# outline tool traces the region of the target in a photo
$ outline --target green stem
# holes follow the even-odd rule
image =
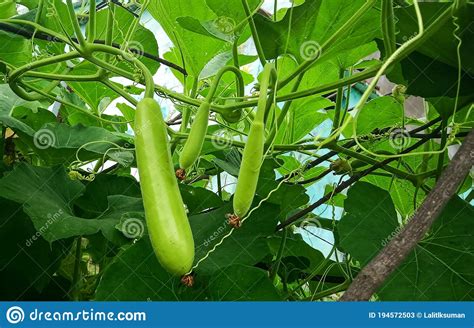
[[[346,98],[346,102],[344,110],[341,118],[339,122],[344,122],[346,116],[349,110],[351,94],[352,86],[349,84],[347,87]],[[352,76],[353,68],[352,70],[352,66],[349,71],[349,76]]]
[[[320,54],[325,52],[330,47],[344,36],[344,34],[352,29],[357,21],[372,7],[377,0],[367,0],[365,4],[345,22],[343,26],[342,26],[322,45],[320,50]],[[278,88],[280,89],[285,86],[289,83],[295,78],[302,73],[308,70],[321,56],[316,56],[314,58],[307,60],[300,65],[295,71],[278,83]]]
[[[118,86],[109,80],[108,79],[104,79],[100,81],[109,88],[124,98],[134,106],[136,107],[138,103],[138,101]]]
[[[234,65],[236,68],[240,68],[239,58],[238,47],[238,40],[240,39],[236,38],[233,43],[232,47],[233,57],[233,61]]]
[[[318,300],[324,297],[326,297],[345,290],[348,288],[351,282],[347,281],[343,283],[325,290],[318,293],[313,294],[311,297],[306,299],[306,300],[310,301],[314,300]]]
[[[8,75],[8,83],[10,87],[17,95],[26,100],[31,101],[39,100],[43,98],[38,92],[34,93],[26,91],[20,84],[22,84],[20,80],[21,76],[29,70],[35,68],[45,66],[56,63],[55,60],[65,60],[73,58],[78,57],[78,53],[72,52],[70,53],[64,54],[43,59],[30,64],[28,64],[9,72]],[[51,83],[46,90],[42,90],[48,93],[54,89],[59,83],[59,81]]]
[[[91,43],[93,43],[95,39],[96,31],[96,0],[89,0],[90,2],[89,17],[88,26],[87,41]]]
[[[382,0],[381,22],[385,52],[385,57],[387,58],[391,56],[396,50],[396,46],[395,27],[393,5],[393,0]]]
[[[127,53],[124,51],[110,46],[98,44],[89,44],[88,49],[92,52],[100,52],[107,53],[125,58],[129,58],[129,61],[133,63],[138,66],[138,67],[142,72],[144,76],[145,84],[145,97],[149,98],[153,98],[154,94],[154,90],[155,84],[154,86],[153,76],[146,66],[141,61],[134,57],[127,56]],[[90,61],[94,58],[93,55],[85,57]]]
[[[54,102],[58,102],[66,106],[79,111],[93,118],[105,123],[116,124],[127,124],[131,122],[121,122],[109,120],[104,119],[95,115],[86,109],[78,106],[70,102],[64,100],[58,96],[54,94],[50,94],[36,87],[29,85],[28,88],[42,95],[46,98],[49,99]]]
[[[221,177],[221,173],[218,169],[217,178],[217,185],[218,189],[217,189],[219,197],[220,198],[222,199],[222,186]]]
[[[259,39],[258,32],[253,19],[253,16],[248,5],[247,0],[242,0],[242,4],[244,9],[245,14],[247,17],[250,28],[257,52],[259,58],[262,65],[264,67],[267,61],[265,57],[264,51]]]
[[[5,143],[6,127],[1,124],[0,125],[1,130],[0,143],[0,169],[2,172],[5,165],[4,163],[5,147]]]
[[[335,112],[334,117],[332,131],[333,133],[338,127],[339,129],[341,113],[342,106],[342,102],[344,95],[344,90],[342,86],[338,88],[336,98]],[[339,74],[339,79],[342,79],[344,76],[345,69],[341,68],[340,67]]]
[[[320,149],[321,147],[315,144],[295,145],[288,145],[278,144],[271,147],[276,151],[294,151],[311,150]],[[205,140],[228,144],[229,146],[233,146],[239,148],[245,148],[245,142],[224,138],[212,135],[206,135]],[[187,139],[190,133],[185,133],[179,132],[169,129],[168,131],[170,135],[171,135],[173,139],[182,140]]]
[[[101,157],[97,162],[93,169],[93,171],[96,175],[97,174],[102,166],[103,166],[104,162],[104,157]]]
[[[44,27],[38,23],[26,20],[18,19],[0,19],[1,24],[2,23],[7,23],[16,25],[20,24],[27,25],[32,27],[36,30],[50,35],[59,40],[67,44],[72,46],[72,44],[68,38],[63,36],[63,35],[54,31]]]
[[[33,69],[45,66],[52,64],[55,64],[59,62],[74,59],[80,57],[80,54],[76,51],[72,51],[70,52],[42,59],[22,66],[10,72],[8,78],[10,83],[15,83],[15,80],[19,78],[24,73]]]
[[[243,94],[245,85],[243,79],[243,77],[241,72],[238,67],[232,66],[225,66],[219,70],[215,77],[208,93],[205,100],[206,102],[211,103],[213,98],[214,98],[216,92],[220,81],[225,73],[230,72],[234,73],[236,80],[237,87],[239,95]]]
[[[74,75],[60,74],[56,74],[41,72],[31,71],[29,71],[25,73],[24,72],[23,76],[34,77],[48,80],[67,81],[87,82],[94,81],[98,81],[101,79],[100,78],[99,74],[87,75]]]
[[[76,16],[73,4],[72,5],[72,0],[66,0],[66,2],[68,13],[69,19],[71,23],[74,30],[74,32],[79,44],[79,48],[83,51],[85,51],[87,47],[86,40],[85,40]]]
[[[358,159],[369,164],[376,165],[380,163],[378,161],[370,157],[354,151],[350,149],[346,148],[340,146],[335,143],[330,143],[332,144],[328,144],[328,148],[334,151],[344,154],[353,158]],[[398,169],[391,166],[387,164],[380,169],[382,169],[397,176],[397,177],[408,180],[415,184],[415,186],[418,181],[415,175]]]
[[[330,259],[333,253],[335,252],[336,248],[334,245],[328,255],[312,273],[305,278],[302,282],[298,284],[298,286],[288,293],[286,297],[287,298],[291,297],[294,293],[297,290],[302,287],[314,278],[324,267]]]
[[[81,272],[82,252],[82,237],[78,237],[76,240],[76,244],[75,257],[73,277],[71,289],[71,299],[74,301],[79,301],[80,297],[81,282],[82,278]]]
[[[180,132],[185,132],[187,129],[189,122],[190,117],[191,115],[191,111],[189,107],[185,106],[182,110],[182,121],[180,127]],[[199,82],[198,77],[194,77],[193,84],[190,95],[192,99],[197,97],[198,80]],[[186,79],[186,77],[183,78]]]
[[[267,63],[264,67],[264,72],[263,70],[260,86],[259,98],[257,104],[257,112],[255,116],[254,122],[256,121],[260,122],[264,125],[266,113],[271,106],[272,101],[268,101],[269,94],[268,93],[268,89],[270,88],[274,89],[276,85],[277,79],[277,73],[273,63]],[[272,97],[271,93],[269,97]]]
[[[107,24],[106,28],[105,45],[112,46],[113,40],[114,21],[115,9],[115,4],[111,1],[109,1],[108,7]],[[108,63],[110,60],[110,54],[105,54],[105,59]]]
[[[274,4],[273,9],[274,12],[273,17],[273,21],[276,22],[277,20],[278,3],[278,0],[274,0]]]
[[[440,176],[442,172],[443,168],[445,155],[445,151],[443,151],[446,146],[448,134],[447,129],[447,119],[443,118],[440,125],[441,129],[441,134],[440,151],[441,151],[438,156],[437,171],[436,176],[437,180]]]
[[[277,119],[276,125],[273,126],[267,138],[266,143],[267,148],[273,141],[275,137],[277,132],[281,127],[290,108],[292,103],[293,99],[291,99],[286,101]],[[304,73],[298,77],[298,78],[293,86],[292,91],[292,92],[296,92],[300,85],[303,79],[304,75]]]
[[[283,234],[277,255],[274,263],[270,273],[269,279],[275,284],[275,280],[278,273],[281,262],[283,255],[284,249],[285,249],[288,232],[286,228],[284,229],[283,230]]]

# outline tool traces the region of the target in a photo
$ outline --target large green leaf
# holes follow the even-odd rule
[[[37,110],[37,108],[42,105],[38,102],[28,102],[17,96],[10,88],[7,84],[0,84],[0,122],[4,125],[9,127],[13,129],[17,129],[26,133],[34,133],[34,130],[26,124],[20,120],[12,116],[13,110],[17,107],[27,107],[33,110]]]
[[[116,148],[116,145],[124,146],[128,143],[125,140],[102,128],[96,127],[89,127],[78,125],[72,127],[68,125],[60,123],[48,123],[40,129],[36,131],[32,130],[26,133],[18,133],[26,143],[47,162],[53,164],[66,163],[76,159],[76,155],[82,160],[92,159],[102,157],[110,148]],[[125,150],[131,153],[132,151]]]
[[[397,83],[402,83],[408,87],[407,93],[424,97],[438,97],[443,96],[454,97],[457,91],[458,69],[458,58],[457,53],[458,41],[454,36],[455,26],[454,21],[451,19],[431,37],[423,43],[423,45],[401,62],[401,71],[397,70],[388,76]],[[460,49],[460,57],[462,66],[460,95],[471,95],[474,87],[474,61],[472,56],[474,46],[471,41],[474,36],[474,31],[471,26],[474,9],[472,5],[467,5],[456,14],[459,18],[456,22],[460,28],[456,33],[463,40]],[[397,41],[401,43],[405,42],[418,33],[418,26],[414,6],[396,9],[397,22]],[[421,2],[420,6],[425,26],[427,26],[436,20],[439,16],[450,4],[446,3],[437,3]]]
[[[472,232],[474,213],[472,206],[455,196],[449,203],[435,222],[426,237],[418,244],[414,250],[378,291],[379,297],[383,300],[416,300],[420,301],[437,300],[472,300],[474,296],[472,287],[474,283],[474,276],[471,269],[474,265],[474,237]],[[352,187],[349,191],[345,206],[347,213],[341,220],[337,227],[342,248],[353,256],[355,260],[359,261],[362,267],[370,261],[401,229],[390,195],[385,191],[368,183],[360,182]]]
[[[0,206],[2,210],[0,217],[0,247],[2,251],[0,254],[0,278],[3,281],[8,281],[8,284],[3,284],[0,293],[0,299],[4,301],[9,300],[16,300],[23,299],[28,300],[35,295],[43,292],[55,271],[58,267],[61,259],[64,256],[70,245],[70,241],[61,241],[50,244],[41,237],[33,226],[30,219],[22,210],[19,204],[1,197],[0,198]]]
[[[70,81],[68,84],[77,96],[84,100],[91,108],[91,112],[96,113],[102,112],[102,107],[103,109],[119,95],[113,91],[102,83],[100,82],[78,82]],[[71,73],[78,75],[91,75],[97,73],[97,67],[94,65],[87,62],[84,62],[76,66],[75,66]],[[116,87],[122,88],[121,84]]]
[[[272,204],[264,204],[249,217],[241,227],[233,232],[229,238],[223,239],[230,231],[231,227],[227,224],[226,214],[232,213],[232,208],[230,204],[210,212],[189,217],[193,232],[196,248],[196,260],[203,258],[213,249],[216,244],[220,244],[199,266],[195,271],[199,274],[210,274],[232,264],[253,265],[257,263],[267,255],[269,251],[266,241],[266,237],[272,235],[278,221],[278,214],[279,207]]]
[[[275,143],[280,143],[293,144],[309,134],[319,125],[329,118],[326,113],[319,111],[322,109],[331,106],[333,103],[326,98],[320,97],[311,97],[307,98],[299,99],[293,102],[289,113],[287,123],[289,127],[279,129]]]
[[[425,195],[422,190],[418,190],[418,192],[413,184],[407,180],[381,176],[369,175],[361,180],[369,182],[385,190],[388,190],[397,211],[404,218],[409,217],[415,210],[415,204],[417,208],[422,202]]]
[[[44,167],[36,167],[23,163],[16,166],[13,171],[6,174],[0,181],[0,196],[22,204],[24,212],[30,217],[36,229],[44,239],[50,242],[71,237],[96,233],[102,229],[107,230],[113,229],[116,223],[112,220],[89,220],[75,216],[73,210],[73,202],[84,193],[84,187],[80,182],[71,180],[63,167],[48,168]]]
[[[273,234],[276,223],[277,206],[264,205],[228,238],[202,261],[195,270],[196,276],[196,286],[190,291],[181,286],[178,277],[172,277],[162,269],[154,254],[147,236],[123,252],[107,270],[98,289],[97,298],[101,300],[200,300],[206,296],[202,291],[206,285],[214,283],[219,293],[212,296],[214,298],[222,297],[222,286],[229,284],[229,278],[235,275],[221,276],[224,270],[229,270],[229,266],[253,265],[257,263],[267,255],[269,251],[265,238],[269,235]],[[207,213],[191,216],[190,221],[193,232],[196,248],[195,262],[203,258],[230,230],[225,214],[231,212],[231,207],[228,205]],[[270,283],[260,286],[252,286],[250,277],[262,280],[261,271],[243,267],[242,272],[245,278],[234,280],[236,287],[229,296],[234,299],[241,297],[252,297],[257,298],[261,296],[244,295],[236,296],[238,289],[247,290],[251,287],[266,291],[262,297],[269,297],[276,300],[277,295]]]
[[[265,54],[269,58],[277,58],[280,54],[289,53],[300,61],[312,56],[324,42],[328,40],[366,1],[360,0],[348,2],[339,0],[329,1],[317,0],[313,1],[306,1],[301,5],[288,10],[284,18],[276,22],[262,15],[255,15],[255,21]],[[346,36],[339,39],[328,49],[323,50],[321,56],[328,58],[342,51],[351,49],[371,41],[379,35],[379,15],[375,9],[367,11]]]
[[[106,270],[101,280],[96,292],[95,299],[101,301],[137,301],[162,300],[173,301],[180,300],[181,292],[185,291],[183,287],[179,285],[179,279],[173,277],[164,270],[158,263],[148,239],[143,239],[132,245],[115,257],[114,261]]]
[[[212,278],[209,284],[211,299],[217,301],[276,301],[282,298],[268,277],[268,273],[262,269],[241,265],[233,265],[223,269]]]
[[[134,33],[129,40],[128,47],[157,56],[158,54],[158,45],[153,32],[145,28],[143,25],[139,24]],[[127,10],[119,6],[115,6],[114,21],[114,30],[112,39],[115,44],[122,45],[124,42],[124,38],[130,26],[136,18]],[[97,13],[97,39],[105,39],[107,28],[107,20],[108,10],[102,10]],[[139,54],[128,52],[130,57],[135,57],[142,61],[151,72],[153,75],[158,70],[159,66],[158,62],[145,57]],[[131,70],[129,63],[114,61],[113,63],[122,68],[127,70]]]
[[[0,30],[0,62],[1,62],[18,67],[27,64],[31,62],[32,56],[31,54],[32,50],[30,41],[22,37]]]
[[[285,247],[282,254],[282,260],[283,266],[287,266],[286,268],[282,268],[286,272],[287,276],[295,276],[299,278],[301,272],[318,274],[322,275],[326,271],[331,275],[341,275],[334,261],[330,260],[324,265],[321,265],[325,259],[324,255],[318,250],[314,248],[304,241],[300,235],[296,234],[290,234],[285,241]],[[276,256],[281,244],[282,237],[272,237],[268,239],[268,243],[273,254]]]
[[[0,19],[4,19],[9,18],[17,14],[15,1],[11,0],[2,0],[0,3]]]
[[[153,16],[160,24],[173,42],[175,47],[175,56],[172,58],[175,60],[180,58],[179,54],[182,53],[189,74],[197,78],[206,64],[217,54],[228,50],[230,47],[228,43],[224,41],[207,37],[209,36],[200,35],[184,28],[178,23],[177,18],[189,16],[201,21],[216,19],[216,15],[207,6],[205,0],[197,0],[193,1],[181,0],[157,0],[150,3],[148,9]],[[179,60],[174,62],[181,63]]]
[[[275,170],[278,166],[276,161],[270,160],[266,160],[262,165],[256,192],[261,198],[268,198],[266,202],[280,206],[280,211],[277,217],[279,220],[283,220],[289,212],[308,203],[309,201],[309,197],[306,193],[306,191],[303,186],[299,185],[279,184],[276,180]],[[254,206],[257,206],[258,199],[254,201]]]
[[[397,126],[398,123],[401,126],[403,115],[403,105],[393,97],[386,96],[377,98],[367,103],[362,109],[358,117],[356,124],[357,124],[356,131],[358,135],[370,134],[374,129],[384,129],[382,128]]]

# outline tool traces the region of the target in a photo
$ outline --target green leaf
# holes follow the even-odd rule
[[[11,17],[17,14],[16,7],[16,3],[12,0],[1,0],[0,5],[0,19],[6,19]]]
[[[95,159],[101,157],[110,149],[115,148],[120,144],[123,148],[127,143],[123,139],[102,128],[96,127],[89,127],[78,125],[72,127],[68,125],[54,122],[46,124],[40,129],[36,131],[30,128],[26,133],[19,133],[22,140],[28,144],[42,159],[51,164],[67,163],[76,160],[76,154],[82,160]],[[80,148],[81,150],[77,153]]]
[[[99,216],[105,211],[106,211],[109,205],[108,196],[115,195],[120,195],[141,198],[140,188],[138,182],[134,179],[130,177],[125,177],[103,174],[98,174],[93,181],[86,183],[85,193],[75,201],[75,205],[79,207],[83,212],[81,212],[83,217],[91,218]]]
[[[388,127],[392,127],[401,124],[403,115],[403,105],[394,98],[390,96],[386,96],[377,98],[367,103],[362,109],[355,124],[357,124],[356,131],[358,135],[370,134],[374,129],[382,129]]]
[[[72,81],[67,84],[73,89],[75,94],[76,94],[88,104],[92,110],[90,110],[94,113],[99,113],[100,104],[105,101],[109,103],[113,100],[119,96],[109,88],[100,82],[76,82]],[[71,74],[80,75],[89,75],[97,73],[97,67],[91,63],[85,62],[74,67]],[[122,88],[122,86],[116,84],[118,88]]]
[[[280,184],[276,180],[274,169],[277,167],[277,163],[271,160],[263,162],[260,173],[256,194],[263,198],[266,198],[270,195],[267,202],[280,206],[280,212],[277,218],[283,220],[289,212],[308,203],[309,202],[309,198],[304,187],[300,185]],[[255,201],[253,205],[256,205]]]
[[[204,21],[216,18],[214,13],[207,7],[205,0],[196,0],[191,2],[186,0],[157,0],[150,3],[148,9],[154,18],[158,21],[172,41],[176,49],[180,49],[174,59],[179,58],[180,51],[183,55],[187,70],[190,75],[197,77],[206,64],[217,54],[230,49],[230,45],[226,42],[198,34],[184,28],[176,21],[180,17],[192,17],[200,21]],[[176,63],[181,63],[177,60]]]
[[[295,275],[295,272],[289,272],[293,271],[318,274],[323,274],[328,268],[331,275],[336,275],[340,274],[339,270],[333,266],[335,262],[330,260],[320,268],[319,267],[325,259],[324,255],[318,250],[312,247],[302,239],[301,235],[297,234],[292,234],[287,237],[282,257],[284,265],[287,261],[293,268],[289,271],[289,264],[286,270],[287,275]],[[268,243],[273,255],[276,255],[281,243],[281,237],[273,237],[268,239]],[[296,277],[300,277],[301,275],[297,273]],[[320,269],[317,272],[316,269]]]
[[[30,41],[20,36],[0,30],[0,62],[1,62],[18,67],[30,63],[32,58],[32,50]]]
[[[214,193],[204,188],[199,187],[195,187],[188,185],[184,184],[180,184],[179,186],[183,201],[186,205],[189,215],[196,214],[205,210],[213,208],[221,207],[223,204],[222,200]]]
[[[473,287],[474,283],[474,276],[471,269],[474,265],[474,239],[472,233],[472,220],[474,213],[472,206],[455,196],[449,203],[434,223],[426,237],[422,240],[379,290],[378,294],[381,300],[451,301],[456,300],[470,300],[474,299]],[[338,224],[338,229],[341,247],[359,261],[362,267],[370,261],[401,229],[392,203],[388,192],[369,184],[363,182],[355,185],[349,190],[345,206],[347,213]],[[370,202],[365,201],[370,198]]]
[[[158,55],[158,45],[153,32],[145,28],[143,25],[139,24],[128,42],[128,48],[132,48],[142,52],[146,52],[152,55]],[[114,23],[114,30],[112,40],[115,44],[122,45],[124,44],[124,38],[130,26],[136,18],[128,11],[120,6],[115,6]],[[105,39],[107,27],[107,20],[108,10],[102,10],[97,12],[97,39]],[[138,54],[127,51],[129,55],[129,58],[135,57],[145,64],[152,74],[156,73],[160,65],[157,61],[150,59]],[[125,60],[113,62],[116,66],[133,72],[134,68]],[[148,9],[152,6],[150,5]]]
[[[279,143],[292,144],[297,142],[310,133],[319,125],[329,118],[324,112],[320,112],[319,110],[330,106],[334,103],[323,97],[315,96],[317,97],[310,97],[293,101],[289,114],[288,112],[289,118],[287,128],[283,127],[278,131],[277,138],[275,143]]]
[[[15,108],[20,106],[29,108],[36,111],[41,104],[38,102],[28,102],[17,96],[10,88],[7,84],[2,84],[0,87],[0,122],[4,125],[9,127],[13,129],[17,129],[24,132],[31,133],[35,132],[28,125],[13,117],[12,118],[12,113]]]
[[[101,280],[96,292],[95,299],[99,301],[137,301],[160,300],[179,300],[179,279],[174,278],[163,269],[159,264],[153,252],[151,245],[147,239],[143,239],[138,242],[130,246],[114,258],[114,261],[106,270]]]
[[[388,76],[395,83],[406,85],[408,94],[426,97],[437,97],[441,96],[455,97],[457,91],[458,69],[458,62],[457,53],[458,41],[454,36],[455,24],[450,18],[436,33],[425,41],[423,45],[405,59],[400,62],[400,68]],[[461,66],[462,64],[460,96],[471,95],[474,87],[474,61],[472,55],[474,47],[471,41],[474,36],[474,31],[471,26],[474,13],[474,6],[467,5],[457,12],[458,19],[456,22],[460,28],[457,34],[463,41],[460,50]],[[404,43],[418,33],[418,26],[414,6],[404,8],[400,7],[395,11],[397,19],[397,42]],[[450,4],[436,2],[432,3],[424,2],[419,4],[425,27],[433,23]]]
[[[288,10],[284,18],[278,22],[274,22],[268,18],[258,14],[254,17],[257,28],[267,59],[276,59],[279,55],[287,53],[293,55],[300,62],[310,57],[359,9],[366,2],[361,0],[348,2],[344,1],[307,1],[300,5]],[[367,11],[346,36],[339,39],[328,49],[323,50],[321,57],[329,58],[339,52],[353,48],[371,41],[379,35],[379,15],[374,8]]]
[[[389,194],[385,191],[371,184],[364,182],[359,182],[350,188],[344,205],[346,214],[340,221],[337,226],[339,237],[340,246],[351,254],[356,259],[361,262],[361,267],[365,266],[371,258],[377,254],[386,238],[399,226],[395,209]]]
[[[262,269],[241,265],[233,265],[223,269],[215,278],[210,281],[209,286],[211,299],[215,301],[274,301],[281,300],[281,297],[276,289],[268,277],[268,273]]]
[[[385,190],[389,191],[391,197],[397,211],[403,218],[407,218],[414,213],[416,203],[416,207],[420,206],[426,194],[420,189],[417,194],[416,201],[415,200],[416,189],[410,181],[388,177],[368,175],[361,180],[369,182]]]
[[[2,300],[27,300],[35,295],[44,291],[52,276],[59,266],[61,258],[64,257],[71,243],[67,241],[56,242],[52,244],[45,241],[32,225],[30,218],[21,210],[21,205],[1,197],[0,198],[0,206],[2,209],[2,214],[0,217],[0,247],[2,251],[0,255],[0,278],[3,281],[8,281],[8,284],[3,284],[1,294]]]
[[[74,200],[81,196],[84,191],[83,185],[77,181],[72,181],[62,167],[47,168],[43,167],[35,167],[22,162],[0,180],[0,195],[23,205],[23,210],[31,219],[36,229],[46,241],[50,242],[75,236],[93,234],[102,229],[114,229],[114,223],[107,220],[89,220],[75,216],[72,208]]]

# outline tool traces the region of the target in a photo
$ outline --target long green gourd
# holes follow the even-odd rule
[[[168,139],[166,124],[162,116],[159,104],[153,98],[145,98],[137,104],[135,120],[135,141],[137,162],[148,230],[154,251],[161,265],[169,272],[176,275],[184,275],[191,270],[194,259],[194,243],[192,233],[175,175]]]
[[[255,194],[261,166],[263,161],[265,138],[265,114],[268,107],[268,89],[275,86],[276,78],[275,64],[267,63],[264,68],[261,84],[256,116],[252,123],[249,133],[246,145],[244,149],[236,189],[233,200],[233,204],[234,214],[241,218],[247,214],[251,207]]]
[[[217,90],[218,85],[224,73],[229,72],[233,72],[236,77],[236,81],[239,95],[244,93],[244,82],[240,71],[235,66],[226,66],[220,70],[217,74],[205,99],[200,106],[197,112],[188,137],[179,158],[180,168],[186,171],[196,162],[201,152],[206,134],[207,134],[210,109],[212,100]]]

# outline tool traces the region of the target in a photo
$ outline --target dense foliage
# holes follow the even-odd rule
[[[335,300],[357,274],[406,224],[421,204],[474,124],[474,95],[474,5],[466,0],[431,2],[380,0],[296,0],[292,1],[226,0],[83,1],[75,4],[70,0],[0,0],[0,125],[2,129],[0,173],[0,274],[1,300]],[[379,300],[474,300],[474,216],[471,174],[467,177],[424,239],[373,297]],[[194,240],[193,280],[168,273],[156,258],[149,236],[151,219],[146,221],[136,162],[135,142],[140,143],[142,157],[154,158],[147,139],[147,122],[135,125],[135,106],[144,97],[154,97],[161,106],[152,107],[167,121],[168,145]],[[154,199],[166,202],[171,184],[163,182],[163,161],[147,163],[146,190],[159,190]],[[166,255],[179,264],[178,253],[171,247]],[[168,81],[175,80],[179,87],[170,88]]]

